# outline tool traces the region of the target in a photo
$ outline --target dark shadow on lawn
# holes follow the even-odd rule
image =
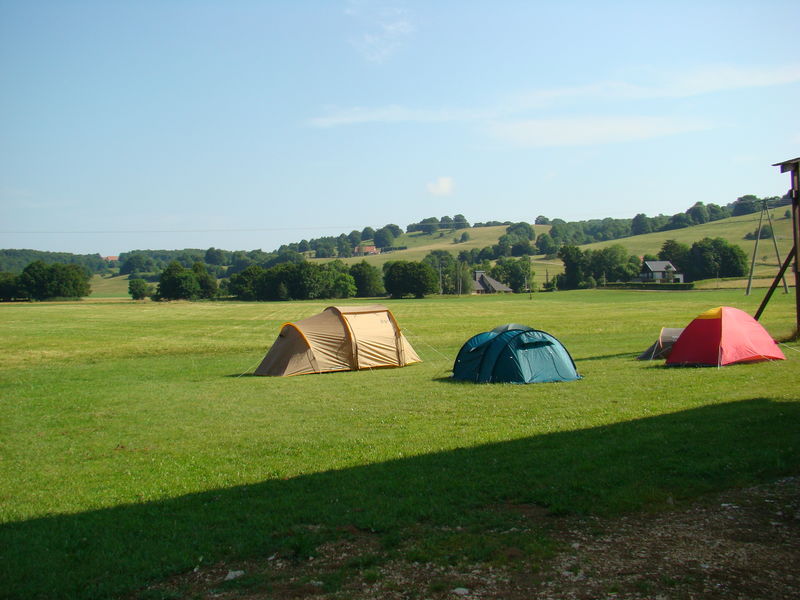
[[[420,524],[450,526],[484,524],[500,503],[527,503],[546,507],[551,513],[612,514],[696,496],[702,493],[771,479],[797,471],[800,460],[800,402],[775,402],[756,398],[584,430],[556,433],[279,480],[188,495],[166,500],[7,524],[0,527],[0,595],[11,597],[106,598],[127,592],[166,575],[190,570],[202,555],[204,563],[273,554],[304,556],[321,542],[354,527],[397,539],[405,529]]]

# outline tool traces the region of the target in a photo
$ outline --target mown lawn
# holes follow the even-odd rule
[[[784,346],[787,361],[714,369],[672,369],[632,359],[656,338],[661,326],[683,326],[705,309],[728,304],[754,313],[762,294],[745,297],[741,291],[643,292],[592,290],[546,294],[387,301],[424,363],[404,368],[281,379],[249,377],[284,322],[315,314],[330,303],[184,303],[84,302],[0,305],[0,331],[5,347],[0,376],[0,596],[102,598],[128,593],[154,580],[210,562],[273,555],[307,557],[318,544],[354,527],[380,535],[387,552],[415,552],[421,561],[443,559],[442,531],[463,527],[465,543],[476,536],[487,549],[493,531],[513,526],[514,513],[496,510],[503,503],[536,504],[554,513],[613,514],[660,507],[709,492],[800,472],[799,345]],[[507,322],[525,323],[556,335],[570,350],[584,379],[572,383],[523,386],[458,384],[447,379],[457,349],[469,336]],[[761,321],[774,337],[787,337],[794,326],[794,296],[777,293]],[[546,530],[522,544],[531,553],[547,551]]]

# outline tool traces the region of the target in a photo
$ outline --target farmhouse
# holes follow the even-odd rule
[[[670,283],[683,283],[683,274],[677,272],[677,271],[670,261],[644,261],[644,265],[640,277],[640,281],[648,281]]]
[[[375,255],[380,254],[381,250],[374,245],[358,245],[355,250],[355,255],[359,256],[370,255]]]
[[[475,271],[475,277],[473,283],[473,292],[477,294],[485,294],[503,292],[503,293],[512,292],[511,288],[487,275],[484,271]]]

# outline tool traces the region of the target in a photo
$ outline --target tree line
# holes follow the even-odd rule
[[[609,282],[626,282],[638,279],[645,261],[657,260],[670,261],[678,273],[682,273],[686,282],[712,278],[744,276],[747,272],[748,258],[740,247],[722,238],[705,238],[690,245],[667,239],[656,256],[647,254],[640,260],[636,255],[629,255],[622,244],[616,244],[600,249],[583,250],[574,245],[563,245],[557,253],[564,265],[564,273],[558,275],[551,285],[559,289],[578,289],[602,286]]]
[[[550,220],[542,216],[537,217],[536,224],[551,225],[549,233],[542,234],[536,241],[537,250],[542,254],[553,255],[565,244],[578,245],[601,241],[606,241],[654,232],[675,230],[731,217],[750,214],[760,211],[763,205],[772,208],[790,203],[789,196],[759,198],[753,195],[745,195],[724,206],[711,203],[698,202],[685,211],[670,216],[660,215],[653,217],[640,213],[631,219],[616,219],[610,218],[571,222],[566,222],[560,219]]]
[[[63,252],[52,252],[27,249],[0,249],[0,272],[20,273],[26,266],[38,260],[47,265],[56,264],[74,264],[86,269],[89,273],[103,274],[108,273],[112,265],[98,254],[88,254],[82,255]]]
[[[84,267],[77,264],[68,264],[56,263],[48,264],[41,260],[36,260],[27,265],[20,274],[9,272],[0,272],[0,301],[29,300],[43,300],[57,298],[78,298],[88,296],[91,291],[90,285],[91,273]]]

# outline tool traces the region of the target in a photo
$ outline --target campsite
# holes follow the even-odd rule
[[[383,300],[422,362],[402,367],[280,377],[252,377],[283,325],[318,314],[330,304],[318,301],[268,303],[84,301],[2,305],[0,327],[7,351],[0,369],[4,415],[0,423],[0,566],[4,597],[143,598],[223,597],[228,598],[447,598],[484,580],[501,590],[481,598],[529,597],[564,578],[550,567],[572,546],[558,541],[562,519],[638,520],[657,520],[723,494],[796,475],[800,457],[800,409],[795,382],[800,372],[798,343],[781,344],[786,360],[712,368],[665,368],[662,361],[635,361],[665,327],[682,327],[713,306],[734,306],[753,315],[761,298],[736,289],[662,292],[595,290],[550,293]],[[568,349],[582,378],[574,381],[525,385],[453,382],[450,371],[459,349],[470,337],[506,323],[518,323],[553,334]],[[604,590],[639,598],[644,589],[700,593],[724,574],[690,563],[680,581],[642,572]],[[760,321],[773,338],[782,339],[792,334],[794,295],[776,294]],[[782,557],[777,534],[749,548],[761,557]],[[775,531],[798,531],[793,512],[771,517]],[[763,572],[746,574],[767,586],[776,579],[762,562]],[[397,589],[397,573],[427,573]],[[581,543],[588,547],[600,541],[598,524]],[[528,587],[530,595],[503,595],[512,585]],[[777,578],[785,591],[795,584]]]

